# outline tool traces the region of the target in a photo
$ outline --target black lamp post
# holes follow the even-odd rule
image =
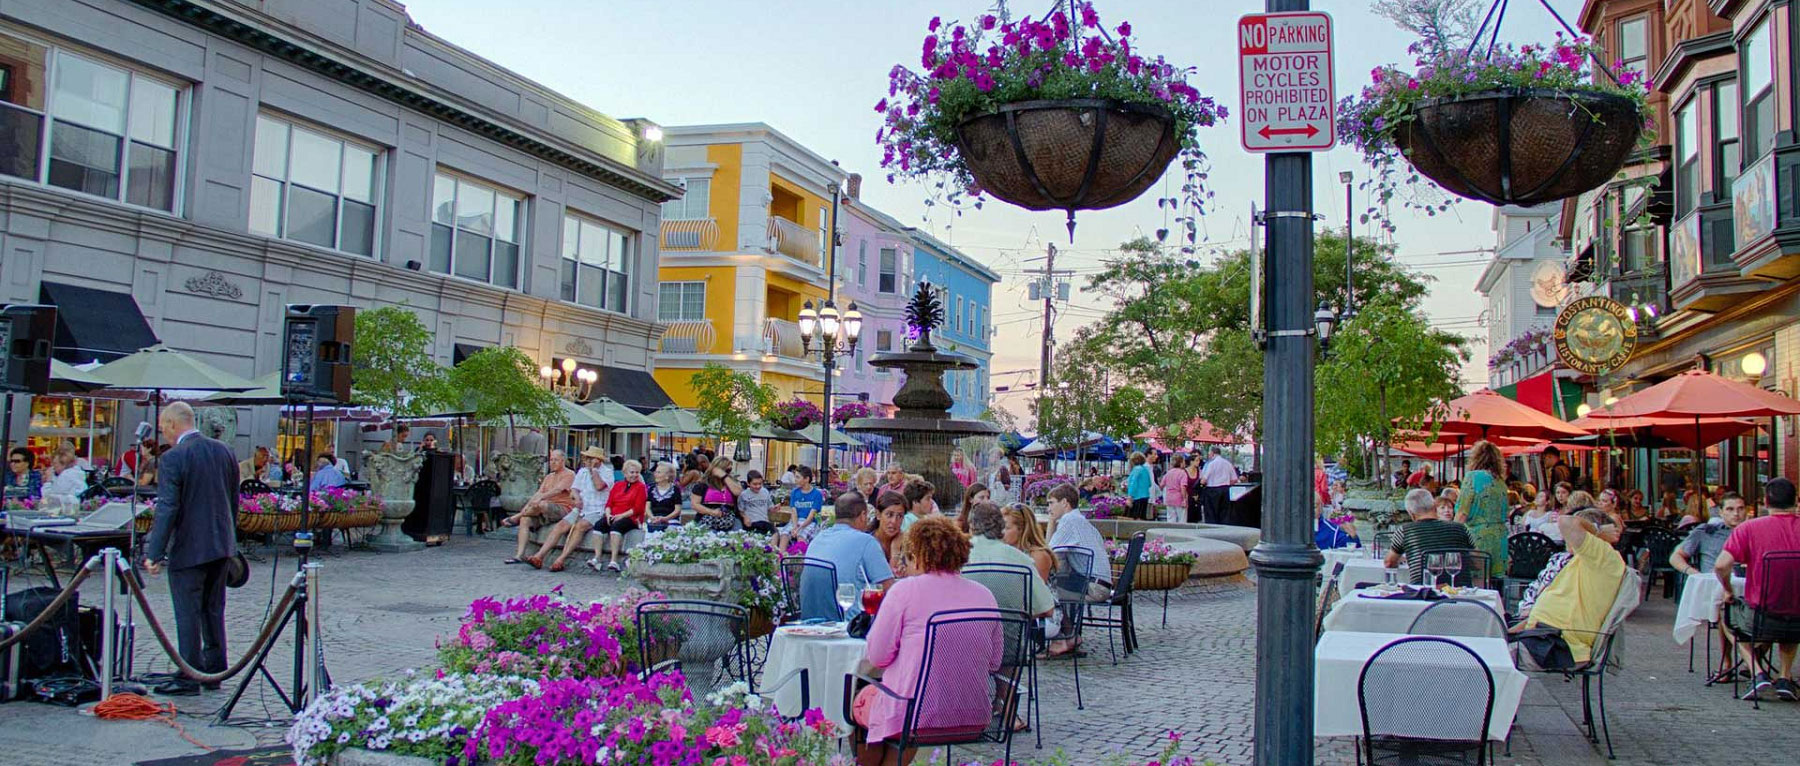
[[[1342,318],[1346,322],[1355,314],[1355,291],[1353,279],[1353,259],[1354,251],[1352,191],[1353,173],[1347,170],[1339,172],[1339,179],[1345,189],[1346,228],[1345,247],[1345,272],[1346,280],[1344,310]]]
[[[824,416],[821,426],[819,473],[822,482],[828,479],[830,470],[829,455],[831,432],[830,414],[833,382],[839,356],[853,354],[860,337],[863,319],[855,303],[851,302],[841,316],[833,300],[827,299],[816,311],[811,299],[805,302],[798,319],[804,354],[818,356],[824,370],[824,386],[823,390]]]
[[[1314,315],[1315,328],[1319,344],[1322,350],[1328,347],[1333,332],[1340,318],[1325,301],[1321,301]]]

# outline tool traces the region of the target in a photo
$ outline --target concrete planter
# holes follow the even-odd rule
[[[400,531],[401,523],[413,512],[415,505],[414,494],[419,473],[424,463],[424,455],[416,452],[374,452],[364,458],[364,473],[371,484],[371,488],[382,500],[381,531],[369,540],[370,547],[380,551],[399,552],[420,550],[426,546]]]
[[[338,753],[333,762],[334,766],[441,766],[438,761],[420,756],[409,756],[357,748],[351,748]]]
[[[506,453],[497,456],[495,460],[498,472],[498,482],[501,488],[500,501],[503,508],[509,513],[518,513],[532,494],[536,492],[546,470],[547,456],[542,454],[516,453]]]
[[[742,586],[738,581],[737,562],[729,560],[720,560],[681,564],[629,564],[626,573],[648,590],[659,592],[671,599],[694,599],[738,604]]]

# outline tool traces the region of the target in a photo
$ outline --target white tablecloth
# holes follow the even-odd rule
[[[763,674],[763,689],[782,680],[784,676],[800,668],[808,669],[811,706],[821,708],[825,715],[837,724],[840,732],[848,732],[847,723],[843,718],[843,689],[845,675],[855,672],[866,651],[866,640],[848,637],[830,638],[801,637],[788,634],[787,628],[778,628],[773,636]],[[801,713],[801,698],[798,682],[794,681],[779,689],[768,690],[783,715],[793,716]]]
[[[1674,619],[1672,634],[1676,643],[1684,644],[1691,640],[1696,632],[1707,622],[1715,619],[1717,604],[1721,589],[1716,575],[1709,570],[1697,575],[1687,576],[1686,581]],[[1745,579],[1733,576],[1732,580],[1734,591],[1741,597],[1745,588]]]
[[[1323,626],[1326,631],[1338,631],[1405,634],[1415,620],[1430,604],[1437,602],[1408,599],[1363,598],[1363,595],[1380,595],[1371,588],[1344,593],[1326,616]],[[1497,634],[1504,629],[1496,623],[1472,623],[1467,630],[1456,630],[1444,634],[1456,636],[1479,636],[1502,637]],[[1480,602],[1502,614],[1498,592],[1489,590],[1464,591],[1458,598]]]
[[[1384,566],[1383,560],[1369,556],[1369,549],[1353,549],[1345,548],[1321,551],[1325,558],[1324,571],[1328,576],[1337,564],[1343,564],[1343,568],[1336,582],[1340,591],[1348,589],[1359,583],[1386,583],[1386,573],[1392,571],[1397,573],[1396,582],[1407,582],[1407,571],[1403,566],[1390,570]]]
[[[1358,684],[1364,664],[1382,647],[1405,636],[1396,634],[1328,631],[1320,639],[1315,649],[1315,737],[1362,736],[1364,732],[1358,697]],[[1470,637],[1453,639],[1473,650],[1488,666],[1495,683],[1495,695],[1488,730],[1489,738],[1498,741],[1506,739],[1526,685],[1526,675],[1514,666],[1504,639]]]

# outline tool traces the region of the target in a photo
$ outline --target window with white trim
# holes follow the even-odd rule
[[[867,248],[868,244],[867,240],[860,240],[859,243],[857,265],[852,282],[854,284],[860,288],[866,287],[865,282],[868,271],[867,258]]]
[[[1764,16],[1745,38],[1741,48],[1740,74],[1744,101],[1740,127],[1743,133],[1743,155],[1746,162],[1753,162],[1774,147],[1776,132],[1774,86],[1775,59],[1772,46],[1769,17]]]
[[[831,252],[830,248],[831,244],[830,240],[831,234],[828,210],[821,206],[818,210],[818,220],[819,252],[821,257],[829,257]]]
[[[1717,198],[1726,198],[1730,196],[1732,182],[1741,171],[1742,161],[1742,149],[1740,144],[1738,87],[1736,80],[1723,80],[1712,86],[1713,103],[1714,189]]]
[[[1699,97],[1687,99],[1676,111],[1675,120],[1676,127],[1675,144],[1676,165],[1675,172],[1675,217],[1680,220],[1693,210],[1699,193],[1699,162],[1698,107]]]
[[[560,296],[562,300],[605,310],[627,313],[630,290],[631,237],[628,232],[571,212],[565,212],[561,247]]]
[[[879,253],[879,273],[877,291],[880,293],[891,294],[896,292],[898,284],[898,256],[896,248],[882,248]]]
[[[438,172],[434,181],[431,248],[429,269],[516,290],[520,283],[520,257],[524,228],[524,199],[517,194],[462,176]]]
[[[172,83],[47,44],[0,33],[0,174],[170,213],[175,210],[176,182],[184,89]]]
[[[710,187],[711,179],[707,177],[690,177],[670,180],[686,190],[681,198],[667,201],[662,204],[661,220],[702,220],[710,217]]]
[[[1618,31],[1617,58],[1622,62],[1621,71],[1634,71],[1640,74],[1645,74],[1649,55],[1649,25],[1647,16],[1639,16],[1619,22]]]
[[[374,255],[380,194],[379,149],[338,138],[330,134],[266,114],[256,118],[249,224],[250,231],[365,256]]]
[[[965,330],[963,322],[964,314],[964,299],[960,296],[956,296],[952,318],[952,326],[956,332],[961,333]]]
[[[683,281],[681,282],[661,282],[659,288],[658,321],[663,322],[692,321],[702,321],[706,320],[705,309],[705,281]]]

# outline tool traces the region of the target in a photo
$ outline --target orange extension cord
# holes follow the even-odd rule
[[[177,708],[173,703],[156,703],[145,697],[130,693],[117,693],[110,698],[94,705],[92,711],[96,718],[107,720],[159,720],[168,724],[178,732],[183,739],[209,752],[217,750],[192,738],[176,720]]]

